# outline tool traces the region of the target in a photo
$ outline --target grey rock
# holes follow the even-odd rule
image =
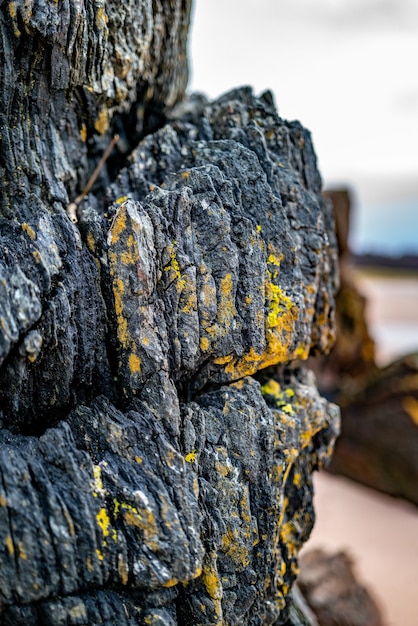
[[[335,240],[329,204],[323,200],[310,134],[298,123],[288,123],[278,116],[270,93],[255,97],[249,88],[237,89],[211,103],[197,96],[182,100],[187,74],[186,48],[190,3],[61,2],[59,6],[40,0],[28,3],[20,0],[0,9],[0,122],[2,141],[0,156],[0,421],[0,623],[7,625],[112,624],[169,626],[189,624],[286,624],[291,603],[291,588],[298,571],[297,556],[313,525],[312,472],[328,461],[338,429],[338,410],[319,396],[312,375],[292,363],[331,346],[336,279]],[[87,198],[80,193],[114,132],[121,138]],[[71,220],[66,207],[78,194],[77,223]]]

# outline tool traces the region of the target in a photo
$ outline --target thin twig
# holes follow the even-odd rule
[[[119,135],[115,134],[101,158],[80,195],[77,196],[74,201],[70,203],[67,207],[67,212],[72,222],[75,223],[78,221],[76,212],[78,206],[91,189],[97,178],[104,164],[108,158],[112,151],[115,145],[119,139]]]

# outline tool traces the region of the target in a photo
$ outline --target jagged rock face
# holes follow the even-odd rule
[[[332,341],[330,294],[334,292],[335,266],[329,242],[334,240],[328,206],[320,197],[320,180],[309,135],[298,123],[286,124],[279,119],[267,94],[258,101],[248,89],[228,95],[206,109],[194,123],[175,123],[148,137],[131,157],[132,165],[119,176],[111,191],[111,198],[120,203],[108,234],[110,271],[115,299],[121,306],[119,324],[139,322],[130,305],[130,293],[118,291],[126,267],[137,266],[138,286],[144,305],[140,307],[140,324],[144,325],[145,305],[157,315],[160,308],[175,311],[175,318],[166,329],[159,325],[161,337],[150,338],[140,353],[166,354],[177,381],[196,376],[195,386],[209,379],[221,382],[242,377],[270,365],[306,358],[310,351],[325,351]],[[130,378],[126,387],[135,387],[131,369],[123,362],[123,370]],[[166,255],[155,254],[155,240],[164,250]],[[156,369],[168,366],[157,356]],[[164,153],[163,163],[157,162],[153,155]],[[157,348],[156,341],[165,345],[162,350]],[[136,206],[135,201],[144,203],[143,209]],[[151,291],[156,301],[150,305]]]
[[[42,194],[52,209],[54,202],[69,203],[68,192],[72,197],[87,182],[88,172],[92,170],[112,133],[117,132],[122,136],[118,146],[118,157],[127,152],[131,142],[155,123],[160,111],[172,106],[182,97],[187,83],[188,72],[186,50],[191,0],[172,0],[168,2],[145,0],[90,0],[84,3],[77,0],[14,0],[2,3],[0,10],[0,123],[2,138],[2,149],[0,155],[0,200],[3,214],[11,218],[20,213],[21,222],[32,214],[26,202],[30,191],[35,199]]]
[[[62,144],[47,141],[44,154],[36,146],[39,119],[27,133],[32,142],[26,154],[28,164],[34,153],[43,173],[64,190],[61,196],[51,195],[51,185],[25,180],[19,195],[3,197],[0,226],[0,546],[0,618],[2,624],[129,624],[180,625],[286,624],[298,553],[314,522],[311,474],[329,458],[338,428],[338,410],[319,396],[311,374],[291,364],[332,345],[336,271],[333,227],[328,204],[321,199],[321,183],[309,134],[300,124],[281,121],[268,93],[257,99],[249,89],[239,89],[210,104],[194,98],[162,128],[144,138],[127,160],[112,166],[119,173],[104,196],[102,184],[80,206],[76,226],[64,210],[74,185],[70,161],[88,154],[81,171],[100,144],[84,144],[77,125],[64,133],[54,112],[49,120],[61,138],[72,136],[74,151],[66,161]],[[101,57],[93,92],[106,99],[113,128],[117,126],[118,98],[107,90],[106,72],[126,50],[113,31],[127,10],[114,3],[77,5],[67,4],[76,25],[77,11],[86,13],[74,36],[114,51]],[[41,53],[57,47],[57,7],[40,3],[13,3],[1,10],[3,46],[14,46],[14,69],[24,34],[40,41]],[[140,32],[134,75],[143,61],[142,83],[155,81],[153,98],[164,107],[178,97],[182,62],[172,67],[173,48],[167,45],[158,71],[157,52],[145,61],[147,38],[137,25],[125,28],[124,45]],[[74,67],[47,94],[52,113],[56,102],[67,97],[70,114],[87,115],[97,104],[71,105],[74,85],[85,81]],[[165,16],[173,34],[189,14],[185,3],[169,5],[178,18],[174,25],[158,3],[137,8],[144,29],[152,13],[155,51],[157,14]],[[1,152],[6,189],[16,187],[6,149]],[[27,123],[3,108],[8,133],[17,138],[11,122]],[[125,77],[127,99],[134,97],[128,72]],[[135,88],[139,104],[147,100],[138,83]],[[79,69],[77,52],[70,64]],[[68,32],[63,49],[68,57]]]

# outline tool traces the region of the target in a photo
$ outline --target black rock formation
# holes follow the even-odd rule
[[[319,396],[312,374],[292,364],[331,347],[337,253],[331,211],[321,195],[321,182],[309,133],[298,122],[287,123],[278,116],[269,92],[256,99],[248,87],[233,91],[211,104],[197,96],[181,102],[188,74],[185,53],[190,6],[188,2],[145,2],[20,0],[0,7],[1,75],[0,242],[0,624],[42,626],[68,624],[220,625],[287,624],[299,548],[309,535],[314,519],[311,476],[329,458],[338,428],[338,410]],[[83,197],[82,189],[115,131],[121,137],[90,195]],[[78,193],[77,214],[71,203]]]

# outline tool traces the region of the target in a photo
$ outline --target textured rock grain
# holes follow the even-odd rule
[[[52,209],[54,201],[66,204],[87,181],[88,175],[111,134],[120,133],[119,154],[128,151],[132,140],[140,136],[157,122],[165,108],[173,106],[182,96],[187,82],[186,44],[190,12],[190,0],[165,2],[146,0],[120,2],[113,0],[77,1],[15,0],[2,3],[0,10],[0,122],[2,141],[0,160],[0,194],[3,214],[12,217],[18,214],[30,217],[33,213],[26,203],[30,191],[39,198],[39,188]]]
[[[292,363],[329,348],[333,339],[333,315],[336,274],[334,231],[328,203],[324,201],[309,133],[298,122],[287,123],[278,116],[269,92],[257,99],[248,87],[233,91],[213,103],[195,97],[165,115],[182,94],[186,78],[185,50],[189,3],[96,3],[50,2],[12,2],[0,9],[3,56],[1,124],[0,310],[0,622],[5,625],[116,624],[179,625],[287,624],[299,549],[308,536],[314,520],[311,474],[328,460],[338,428],[338,411],[319,396],[312,375]],[[79,207],[77,226],[66,215],[67,202],[79,191],[114,129],[123,136],[106,175],[114,178],[105,192],[106,174]],[[33,80],[38,80],[34,93],[25,92]]]

